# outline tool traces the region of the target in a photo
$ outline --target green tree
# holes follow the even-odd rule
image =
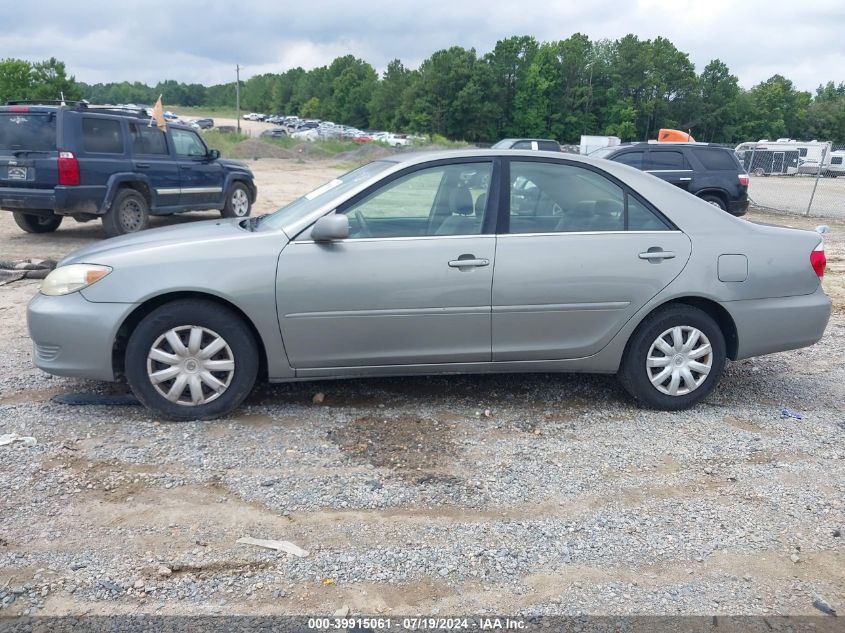
[[[400,130],[406,128],[408,121],[408,117],[402,105],[402,96],[411,84],[413,73],[405,67],[400,60],[394,59],[388,65],[381,80],[374,86],[372,95],[368,105],[370,125],[374,128],[379,129]]]
[[[713,59],[704,69],[699,80],[700,90],[700,113],[695,132],[696,138],[701,141],[711,142],[716,141],[734,141],[735,129],[738,113],[738,99],[740,91],[737,77],[731,74],[729,68],[720,59]]]
[[[475,50],[456,46],[448,49],[437,51],[422,63],[416,80],[403,95],[403,103],[409,112],[409,125],[414,130],[439,134],[455,138],[462,138],[465,131],[462,121],[456,117],[452,108],[457,96],[472,78],[473,67],[477,60]]]

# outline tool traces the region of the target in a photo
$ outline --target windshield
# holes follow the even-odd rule
[[[258,222],[258,226],[262,229],[278,229],[288,224],[296,222],[322,206],[332,199],[352,189],[357,185],[369,179],[396,164],[392,161],[375,161],[347,173],[327,183],[271,214],[261,217]]]
[[[13,151],[21,150],[32,151],[50,151],[56,149],[56,125],[54,113],[35,114],[27,112],[1,112],[0,117],[0,150]]]
[[[592,158],[606,158],[618,149],[620,147],[602,147],[604,148],[599,148],[589,153],[588,156]]]

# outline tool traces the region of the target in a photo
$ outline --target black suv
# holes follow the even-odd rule
[[[748,176],[733,150],[703,143],[656,143],[635,143],[599,149],[591,153],[589,157],[602,158],[626,164],[659,177],[736,216],[744,215],[748,207]]]
[[[247,217],[257,194],[252,172],[242,163],[221,159],[218,150],[209,150],[199,133],[185,125],[168,124],[165,132],[151,124],[146,111],[89,106],[85,103],[73,105],[51,105],[16,102],[0,107],[0,209],[12,211],[17,224],[26,232],[39,233],[55,231],[66,215],[83,222],[100,217],[107,234],[111,236],[139,231],[147,227],[150,215],[163,215],[193,210],[218,209],[224,217]]]

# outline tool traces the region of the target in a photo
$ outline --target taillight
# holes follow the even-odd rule
[[[80,185],[80,179],[79,162],[72,152],[60,151],[58,159],[58,185]]]
[[[746,174],[739,174],[738,176],[739,184],[742,186],[746,186],[746,188],[749,184],[749,176]]]
[[[21,113],[22,112],[29,112],[29,107],[27,106],[11,106],[8,111],[11,112]]]
[[[826,266],[826,259],[823,242],[820,242],[818,246],[810,253],[810,262],[813,269],[819,278],[823,278]]]

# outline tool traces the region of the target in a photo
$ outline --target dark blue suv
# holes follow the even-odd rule
[[[107,234],[111,236],[139,231],[147,227],[150,215],[163,215],[193,210],[218,209],[224,217],[248,217],[257,193],[252,172],[243,163],[221,159],[218,150],[209,150],[199,133],[187,125],[168,124],[166,132],[151,124],[146,111],[90,106],[86,104],[51,105],[16,102],[0,107],[0,209],[12,211],[17,224],[26,232],[39,233],[55,231],[66,215],[83,222],[100,217]]]

